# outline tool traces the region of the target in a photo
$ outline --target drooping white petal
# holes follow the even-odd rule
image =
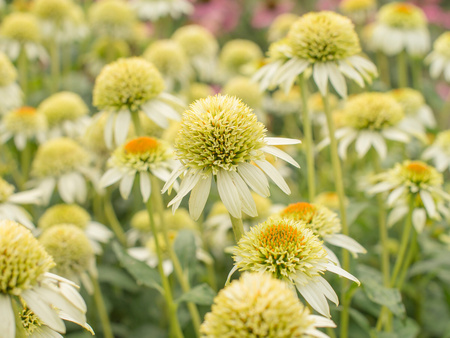
[[[330,262],[326,264],[326,267],[328,271],[332,272],[344,277],[353,281],[360,285],[360,281],[354,276],[348,272],[341,268],[335,265],[334,263]]]
[[[14,315],[10,296],[5,294],[0,293],[0,330],[2,337],[7,338],[15,338],[15,317]]]
[[[142,111],[146,114],[148,118],[149,118],[153,121],[159,126],[165,129],[169,126],[169,124],[167,118],[163,115],[159,113],[154,111],[146,105],[149,103],[146,103],[141,106]]]
[[[382,192],[384,192],[390,190],[395,187],[395,185],[389,182],[388,182],[384,181],[386,182],[381,182],[375,185],[371,188],[368,191],[369,194],[376,194]]]
[[[329,248],[325,245],[323,245],[324,250],[327,252],[327,258],[337,265],[337,266],[341,266],[338,258],[334,252]]]
[[[328,303],[325,297],[321,291],[317,289],[316,283],[318,283],[313,281],[305,285],[301,285],[297,283],[296,284],[297,289],[300,293],[305,299],[311,307],[324,316],[331,317]]]
[[[406,143],[410,141],[410,137],[405,133],[397,129],[391,128],[389,128],[382,131],[383,136],[387,139],[404,143]]]
[[[210,192],[212,178],[212,174],[205,177],[201,177],[197,184],[192,189],[189,201],[189,211],[191,216],[195,221],[199,218],[204,208]]]
[[[123,177],[124,173],[118,169],[116,168],[111,168],[110,170],[109,168],[101,178],[99,183],[100,187],[104,188],[113,184],[120,180]]]
[[[403,193],[405,191],[405,187],[404,186],[400,186],[392,191],[389,195],[386,202],[388,206],[392,206],[398,199]]]
[[[330,81],[332,85],[336,91],[342,98],[346,98],[347,96],[347,87],[346,82],[344,77],[334,62],[327,62],[325,65],[327,66],[329,75]]]
[[[75,191],[77,187],[76,186],[75,182],[73,181],[73,177],[70,173],[64,175],[59,178],[58,183],[58,192],[62,200],[66,203],[74,203],[75,199]]]
[[[281,175],[274,166],[267,161],[265,160],[255,160],[255,163],[267,174],[282,191],[289,195],[291,192],[289,187],[282,176]]]
[[[172,172],[166,182],[162,189],[162,193],[166,192],[170,187],[172,187],[177,178],[185,171],[185,167],[180,163],[182,162],[178,162],[177,165]]]
[[[10,196],[8,199],[9,202],[20,204],[38,204],[41,202],[42,196],[42,192],[37,189],[34,189],[30,190],[16,193]]]
[[[370,148],[372,140],[373,132],[363,131],[358,136],[355,145],[355,149],[357,153],[359,158],[361,158],[367,153]]]
[[[390,227],[405,217],[408,212],[408,207],[404,205],[401,205],[394,207],[389,214],[387,220],[387,226]]]
[[[25,149],[27,141],[27,138],[25,134],[21,133],[17,133],[14,137],[14,142],[18,150],[22,150],[21,151]]]
[[[319,277],[316,279],[317,283],[316,285],[321,288],[322,293],[337,306],[339,305],[339,301],[338,297],[336,293],[329,283],[322,277]]]
[[[148,172],[140,172],[140,190],[142,195],[143,201],[145,204],[147,202],[150,196],[151,192],[151,184]]]
[[[257,193],[264,197],[268,197],[270,194],[269,188],[269,184],[267,179],[263,172],[257,167],[249,163],[239,163],[237,170],[245,182],[253,190]]]
[[[217,184],[219,195],[222,201],[227,209],[234,218],[242,218],[242,205],[237,188],[234,184],[232,179],[228,172],[224,170],[219,170],[217,176]]]
[[[413,210],[412,217],[412,222],[414,227],[418,233],[421,233],[423,230],[426,224],[426,220],[427,218],[425,209],[421,208],[417,208]]]
[[[316,327],[336,327],[336,325],[333,321],[328,318],[316,315],[309,315],[314,319]]]
[[[117,114],[114,125],[114,137],[116,145],[120,145],[124,143],[126,139],[128,133],[131,120],[131,113],[127,110],[122,110],[117,113]]]
[[[277,137],[265,137],[264,140],[265,141],[267,145],[271,146],[284,145],[289,145],[300,144],[301,142],[300,140],[296,139],[287,138]]]
[[[235,185],[240,197],[242,204],[242,211],[248,215],[252,217],[256,217],[257,215],[256,205],[253,198],[247,185],[238,173],[234,172],[229,172],[229,176],[230,175]]]
[[[339,61],[339,69],[344,75],[353,80],[361,87],[364,87],[364,80],[360,74],[350,65],[346,62],[348,61],[342,60],[344,61]]]
[[[56,331],[61,333],[65,333],[66,329],[63,321],[59,317],[56,311],[49,306],[36,292],[31,289],[28,289],[21,293],[21,296],[25,301],[29,309],[33,311],[38,318],[46,325]]]
[[[420,194],[421,199],[428,214],[431,218],[434,218],[436,214],[436,206],[434,201],[430,193],[424,190],[421,190],[419,194]]]
[[[298,168],[300,168],[299,164],[289,155],[283,151],[278,148],[271,146],[264,146],[266,147],[262,147],[261,150],[267,153],[277,157],[289,163]]]
[[[111,149],[113,146],[113,132],[114,126],[115,114],[113,113],[109,113],[109,115],[105,125],[104,132],[104,137],[105,143],[108,149]]]
[[[324,96],[327,94],[328,80],[328,73],[326,65],[323,63],[319,62],[314,64],[313,71],[313,75],[314,81],[316,84],[322,96]]]
[[[372,136],[372,144],[375,149],[377,152],[380,158],[380,159],[384,159],[386,157],[387,153],[387,146],[382,136],[377,133],[373,133]]]
[[[348,134],[341,139],[338,146],[338,153],[341,158],[345,160],[347,156],[347,150],[349,145],[354,141],[358,134],[356,131],[352,130]]]
[[[135,173],[134,172],[132,173],[125,174],[120,182],[119,189],[121,195],[124,200],[128,199],[132,189],[135,177]]]
[[[353,253],[365,253],[367,252],[365,248],[352,238],[343,234],[334,234],[324,237],[324,240],[328,243],[344,248],[352,252]]]
[[[174,206],[178,203],[191,191],[201,178],[202,176],[200,171],[191,172],[193,171],[186,173],[186,175],[182,180],[178,194],[169,202],[168,206],[174,205]],[[176,210],[176,208],[173,209]]]

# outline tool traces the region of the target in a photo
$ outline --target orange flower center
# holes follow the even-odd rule
[[[124,147],[125,151],[128,153],[135,154],[139,154],[153,151],[158,148],[159,144],[158,140],[154,138],[148,137],[139,137],[128,142]]]
[[[429,173],[429,167],[425,164],[421,162],[418,161],[412,162],[406,166],[407,170],[417,175],[423,175]]]
[[[260,245],[270,250],[274,250],[278,248],[287,248],[292,246],[292,245],[296,246],[301,245],[304,238],[301,234],[298,229],[287,224],[280,223],[282,224],[275,224],[270,226],[261,233],[260,238]]]
[[[400,13],[411,14],[413,12],[414,8],[410,5],[406,3],[400,3],[402,4],[398,4],[396,8],[396,11]]]
[[[292,218],[297,221],[304,221],[308,223],[310,223],[317,209],[315,206],[309,203],[304,202],[301,202],[297,203],[291,204],[282,211],[282,216],[286,216],[290,218]]]
[[[36,109],[32,107],[26,106],[25,106],[16,110],[17,115],[18,114],[25,115],[31,115],[36,113]]]

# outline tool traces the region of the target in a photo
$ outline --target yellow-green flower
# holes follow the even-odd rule
[[[156,21],[159,19],[169,16],[169,17],[177,20],[180,16],[190,14],[194,8],[191,2],[187,0],[136,0],[131,3],[131,5],[141,20]]]
[[[445,80],[450,84],[450,32],[444,32],[437,38],[433,45],[433,50],[427,57],[425,61],[430,64],[430,74],[432,78],[438,78],[442,73]]]
[[[435,141],[431,146],[426,149],[422,155],[422,158],[426,160],[432,160],[435,166],[438,171],[442,172],[448,168],[450,169],[450,146],[449,148],[450,140],[450,130],[445,130],[438,133],[436,137]]]
[[[250,73],[248,68],[254,68],[251,66],[263,58],[263,54],[259,46],[254,41],[239,39],[235,39],[227,42],[223,47],[220,54],[220,62],[226,74],[233,76],[234,75],[246,75]]]
[[[222,90],[222,93],[230,96],[234,96],[240,99],[246,104],[254,109],[260,109],[262,105],[263,95],[259,90],[259,86],[249,78],[241,76],[239,76],[231,79],[226,83]]]
[[[364,24],[371,15],[376,9],[376,0],[344,0],[339,3],[339,8],[341,12],[345,15],[349,17],[357,24]]]
[[[290,13],[285,13],[276,17],[274,21],[271,24],[268,30],[268,42],[275,42],[282,39],[286,37],[293,23],[297,21],[299,17],[297,15]]]
[[[316,327],[335,327],[334,323],[330,320],[322,317],[311,315],[310,310],[300,302],[293,291],[284,283],[265,274],[252,274],[246,273],[238,280],[234,281],[219,292],[215,299],[210,312],[206,314],[205,319],[200,329],[203,338],[236,337],[244,338],[263,337],[271,338],[312,337],[329,337],[316,329]]]

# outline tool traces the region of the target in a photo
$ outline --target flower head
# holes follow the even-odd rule
[[[259,46],[255,43],[253,41],[240,39],[235,39],[227,42],[223,47],[220,54],[220,62],[226,73],[234,75],[237,74],[241,74],[241,75],[246,73],[245,67],[250,65],[262,59],[263,54]]]
[[[425,100],[422,94],[418,91],[411,88],[399,88],[393,90],[389,92],[391,96],[395,98],[397,102],[401,104],[406,115],[410,115],[416,112],[425,104]]]
[[[36,0],[33,4],[33,11],[40,19],[50,21],[59,22],[66,19],[71,17],[71,11],[74,5],[70,0]]]
[[[88,15],[90,24],[95,32],[101,36],[107,36],[115,38],[128,38],[132,35],[133,27],[137,20],[136,16],[128,2],[120,0],[102,0],[94,3],[89,9]]]
[[[186,94],[187,98],[187,102],[193,102],[199,99],[203,99],[209,96],[211,96],[215,94],[214,89],[210,86],[206,84],[198,82],[193,82],[195,83],[191,83],[188,89]]]
[[[444,32],[438,37],[434,43],[433,47],[435,52],[450,59],[450,32]]]
[[[223,93],[230,96],[234,96],[240,98],[244,103],[253,108],[257,109],[261,107],[262,103],[263,96],[259,89],[259,86],[250,79],[250,78],[239,76],[231,79],[225,85],[222,90]]]
[[[132,58],[122,59],[105,66],[95,81],[93,104],[100,109],[116,111],[127,109],[134,111],[138,110],[140,106],[149,100],[159,95],[164,90],[164,82],[159,72],[153,64],[141,58],[133,57]]]
[[[4,87],[9,85],[15,82],[17,78],[17,72],[15,68],[9,59],[4,53],[0,53],[0,87]]]
[[[285,193],[290,193],[289,188],[279,173],[264,157],[264,152],[275,155],[296,166],[299,166],[290,156],[269,144],[297,144],[298,140],[266,138],[264,125],[258,121],[251,109],[235,97],[217,95],[194,102],[184,114],[174,145],[176,155],[180,162],[180,168],[174,171],[164,187],[163,192],[172,186],[178,176],[186,172],[179,194],[170,203],[176,209],[185,195],[191,190],[190,210],[192,218],[197,219],[204,208],[211,185],[212,176],[217,176],[217,182],[219,194],[223,202],[232,215],[240,219],[242,210],[250,216],[256,216],[256,207],[249,191],[248,186],[263,196],[269,196],[268,182],[263,172],[270,176]]]
[[[41,103],[38,107],[38,111],[46,116],[50,128],[54,127],[61,124],[65,121],[74,121],[88,114],[88,108],[81,97],[77,94],[70,92],[61,92],[52,95],[43,101]]]
[[[275,19],[271,24],[268,31],[268,38],[269,42],[274,42],[286,37],[293,23],[297,21],[299,17],[297,15],[290,13],[285,13],[276,17]]]
[[[216,54],[218,50],[218,44],[216,40],[212,34],[208,30],[203,27],[199,25],[188,25],[180,28],[176,30],[172,37],[173,40],[179,43],[189,57],[192,58],[198,55],[204,55],[211,56]]]
[[[433,51],[429,54],[425,60],[428,63],[430,63],[430,74],[432,78],[438,78],[442,73],[446,81],[450,84],[450,32],[445,32],[439,36],[434,43],[433,47]]]
[[[376,8],[376,0],[344,0],[339,3],[339,7],[342,13],[348,16],[357,24],[364,24],[370,15]]]
[[[308,308],[302,305],[291,289],[284,283],[265,274],[253,274],[245,273],[239,281],[234,281],[219,292],[215,299],[210,313],[206,313],[205,320],[200,329],[202,337],[222,337],[226,335],[245,338],[256,337],[282,338],[293,337],[328,337],[315,328],[322,326],[334,327],[333,321],[323,318],[312,316]]]
[[[0,29],[0,33],[3,37],[8,39],[15,40],[21,43],[34,42],[39,42],[41,37],[39,24],[37,18],[33,14],[21,12],[15,12],[10,14],[4,18]]]
[[[38,225],[42,230],[46,230],[51,227],[56,225],[65,223],[74,225],[83,230],[87,227],[91,219],[90,214],[83,208],[75,204],[57,204],[47,209],[44,213],[39,220]]]
[[[425,150],[422,156],[423,159],[428,160],[432,159],[435,166],[437,170],[441,172],[448,168],[450,169],[450,149],[448,145],[450,144],[450,130],[446,130],[438,133],[435,140],[433,144]]]
[[[0,178],[0,203],[2,203],[8,200],[10,196],[14,193],[15,189],[15,187],[14,186],[10,184],[2,178]]]
[[[385,5],[381,7],[378,13],[378,21],[388,26],[397,28],[406,29],[412,29],[425,27],[427,24],[427,20],[425,15],[423,11],[418,7],[411,3],[399,2],[394,2]]]
[[[279,89],[273,92],[271,97],[265,97],[263,101],[264,109],[272,114],[276,115],[281,116],[289,114],[298,113],[301,109],[302,104],[301,99],[301,92],[299,86],[292,86],[288,93],[285,93],[283,90]]]
[[[274,277],[295,285],[299,291],[310,304],[314,308],[322,314],[329,316],[329,308],[324,296],[337,303],[337,295],[324,294],[322,290],[313,290],[315,283],[328,283],[320,276],[327,270],[340,274],[357,282],[356,278],[334,265],[328,257],[322,243],[314,233],[304,223],[287,219],[270,219],[253,227],[239,240],[237,246],[233,248],[235,267],[232,272],[236,270],[269,273]]]

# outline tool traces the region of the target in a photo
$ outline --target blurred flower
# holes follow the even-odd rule
[[[71,138],[75,138],[84,134],[86,127],[89,123],[89,119],[88,115],[89,111],[87,106],[83,100],[78,94],[70,92],[60,92],[50,96],[40,103],[37,109],[39,114],[43,114],[46,118],[48,123],[48,137],[53,138],[67,136]]]
[[[143,54],[143,58],[154,64],[161,73],[169,90],[174,90],[178,84],[183,88],[187,86],[191,72],[190,64],[183,48],[175,41],[167,39],[165,40],[157,40],[147,47]]]
[[[41,43],[41,30],[36,16],[30,13],[18,12],[14,12],[4,17],[0,29],[0,48],[13,60],[17,60],[23,48],[26,55],[29,60],[34,60],[38,59],[42,61],[46,60],[48,57],[47,53]]]
[[[425,160],[432,160],[434,165],[438,171],[442,172],[448,168],[450,170],[450,130],[446,130],[438,133],[434,143],[423,152],[422,157]]]
[[[38,190],[21,191],[23,192],[14,193],[15,187],[0,177],[0,220],[6,219],[19,222],[32,230],[35,227],[31,221],[31,215],[27,212],[25,208],[21,207],[20,204],[40,204],[41,200],[41,194]]]
[[[92,248],[96,254],[102,253],[102,249],[100,243],[107,243],[113,235],[111,231],[103,224],[93,221],[89,213],[83,208],[75,204],[56,204],[46,210],[39,219],[38,224],[39,229],[44,231],[51,227],[61,224],[72,224],[84,231],[89,240]]]
[[[137,20],[136,16],[128,1],[120,0],[101,0],[93,3],[89,8],[88,15],[90,24],[95,35],[102,37],[109,37],[115,39],[129,39],[133,34],[133,27]]]
[[[274,115],[279,116],[283,116],[289,114],[297,114],[301,111],[302,105],[300,88],[297,86],[292,86],[287,95],[283,90],[279,89],[275,90],[272,94],[264,97],[263,100],[263,106],[265,110]]]
[[[360,25],[364,24],[368,19],[376,10],[376,0],[342,0],[339,4],[339,8],[342,13],[347,16],[350,17],[355,24]]]
[[[0,305],[2,336],[9,338],[14,338],[23,334],[27,336],[33,333],[37,336],[45,335],[51,337],[58,337],[57,332],[64,334],[66,330],[65,325],[62,319],[71,321],[85,328],[93,334],[92,330],[86,322],[86,305],[83,299],[76,290],[77,286],[70,281],[48,272],[55,264],[51,256],[45,251],[43,247],[33,236],[31,232],[18,223],[8,220],[2,220],[0,224],[0,274]],[[26,320],[25,315],[31,311],[33,315],[34,322],[22,322],[24,329],[19,329],[15,322],[15,309],[20,309],[21,320]]]
[[[275,217],[279,217],[305,223],[308,228],[312,230],[313,233],[321,239],[330,244],[347,249],[356,256],[359,253],[365,253],[367,252],[360,244],[350,237],[339,233],[341,230],[341,223],[337,213],[319,204],[312,204],[304,202],[299,202],[297,203],[291,204],[280,212]],[[338,263],[337,258],[328,248],[324,247],[335,263]]]
[[[440,213],[450,216],[450,211],[447,205],[450,201],[450,195],[443,190],[443,176],[434,167],[430,166],[423,162],[407,160],[401,163],[397,163],[393,168],[375,176],[374,181],[379,182],[369,189],[368,192],[374,194],[389,191],[389,194],[386,200],[387,205],[393,208],[388,217],[388,225],[392,225],[404,217],[409,211],[408,200],[414,197],[414,210],[412,216],[412,222],[417,231],[421,232],[425,225],[427,217],[437,220],[441,220]]]
[[[325,108],[322,95],[318,92],[310,94],[308,98],[308,108],[311,114],[311,119],[313,124],[319,126],[319,131],[321,136],[325,137],[329,135],[329,131],[325,112]],[[338,111],[338,107],[340,106],[339,98],[333,94],[328,94],[328,103],[334,119],[336,116]],[[336,126],[336,120],[335,123]]]
[[[442,74],[446,81],[446,82],[450,83],[450,32],[443,32],[436,40],[433,45],[433,50],[427,57],[425,61],[430,64],[430,73],[431,77],[436,79]]]
[[[339,198],[336,192],[326,191],[328,192],[323,192],[318,194],[315,198],[314,203],[322,205],[327,207],[328,208],[336,211],[339,210]],[[345,206],[347,207],[349,203],[348,199],[346,197],[345,202]]]
[[[96,77],[101,71],[104,66],[109,63],[121,58],[125,58],[131,55],[130,47],[126,41],[112,38],[107,36],[103,36],[96,39],[90,51],[86,56],[86,65],[88,70],[90,74]]]
[[[96,80],[93,93],[93,105],[102,110],[109,112],[109,116],[105,126],[104,135],[106,144],[110,149],[113,145],[113,135],[116,145],[120,145],[124,143],[132,118],[131,114],[137,114],[141,110],[151,119],[156,123],[162,127],[168,127],[168,119],[180,119],[176,109],[182,108],[182,104],[178,99],[171,95],[163,92],[164,88],[164,81],[156,67],[151,63],[142,58],[134,57],[125,59],[121,59],[105,66]]]
[[[187,0],[130,0],[130,6],[134,9],[138,16],[140,20],[156,21],[160,19],[168,16],[174,19],[177,19],[183,15],[188,15],[192,13],[194,9],[193,5]]]
[[[191,83],[185,93],[186,99],[185,101],[189,103],[189,104],[199,99],[202,99],[215,94],[215,92],[214,88],[206,84],[199,82],[193,82],[195,83]]]
[[[274,20],[276,18],[284,13],[288,13],[292,11],[295,5],[295,2],[291,0],[267,0],[265,1],[259,1],[257,5],[253,10],[253,14],[251,24],[255,28],[261,28],[268,27]]]
[[[288,93],[298,76],[312,69],[312,76],[322,95],[328,93],[328,80],[340,96],[347,97],[347,87],[344,75],[355,81],[363,88],[365,80],[370,82],[372,77],[378,74],[372,62],[358,55],[361,51],[358,37],[354,29],[353,23],[347,18],[333,12],[320,12],[318,13],[308,13],[299,18],[292,26],[286,38],[271,44],[269,51],[269,63],[261,68],[255,75],[254,79],[260,82],[260,89],[264,90],[279,85]]]
[[[404,50],[411,55],[420,56],[425,54],[430,48],[430,38],[427,26],[427,20],[422,10],[411,3],[403,2],[392,2],[381,7],[377,15],[377,21],[373,32],[372,41],[375,47],[388,55],[395,55],[400,53]]]
[[[86,181],[82,173],[86,173],[88,164],[90,160],[85,150],[77,143],[71,139],[67,138],[56,138],[43,143],[38,149],[32,164],[31,175],[37,179],[34,183],[38,185],[37,190],[41,191],[43,197],[44,203],[48,203],[56,186],[62,200],[67,203],[72,203],[75,201],[81,203],[85,202],[87,195]]]
[[[263,58],[263,54],[259,46],[255,43],[253,41],[240,39],[235,39],[227,42],[223,47],[220,53],[220,65],[222,68],[224,78],[229,78],[238,75],[252,75],[256,67],[255,65]]]
[[[8,140],[13,139],[16,147],[20,151],[24,150],[28,141],[36,141],[40,143],[44,142],[47,129],[47,121],[45,116],[34,108],[30,107],[21,107],[21,108],[13,110],[3,116],[3,122],[0,126],[0,141],[2,144],[7,142]]]
[[[204,27],[216,35],[232,31],[235,29],[239,22],[241,14],[243,10],[241,3],[236,0],[196,0],[194,3],[194,11],[189,18],[192,22]]]
[[[210,191],[213,175],[217,181],[218,192],[221,199],[233,217],[241,219],[242,211],[251,216],[256,216],[256,207],[248,186],[262,196],[269,196],[269,184],[265,174],[269,176],[286,194],[290,194],[290,190],[280,173],[264,158],[264,153],[268,153],[280,158],[298,167],[297,162],[289,155],[273,146],[287,144],[297,144],[301,141],[291,139],[266,137],[264,125],[257,120],[251,109],[235,97],[217,95],[194,102],[183,115],[181,126],[174,144],[176,155],[180,162],[179,166],[175,169],[163,188],[163,192],[168,190],[180,175],[185,174],[178,193],[169,204],[176,210],[184,197],[192,190],[189,203],[189,210],[193,219],[197,221],[204,208]]]
[[[15,68],[11,62],[5,54],[0,52],[0,114],[4,114],[4,113],[9,111],[20,107],[22,103],[22,92],[19,86],[16,82],[17,76],[17,72]]]
[[[330,317],[329,307],[326,298],[331,299],[336,305],[340,302],[332,287],[322,276],[327,270],[352,280],[359,284],[358,279],[338,266],[329,258],[318,237],[303,223],[286,219],[270,219],[265,222],[252,227],[239,241],[237,246],[233,248],[235,267],[231,270],[230,275],[237,270],[271,274],[275,278],[280,279],[296,288],[309,304],[313,308],[324,316]]]
[[[88,273],[92,276],[96,276],[95,257],[93,249],[84,231],[75,225],[70,224],[56,224],[46,229],[39,237],[39,241],[45,249],[54,259],[56,266],[52,269],[55,273],[75,282],[78,284],[82,283],[85,287],[89,294],[93,294],[93,286]]]
[[[184,50],[193,68],[197,73],[201,81],[210,81],[214,79],[216,74],[216,64],[217,54],[219,47],[215,38],[208,30],[201,26],[197,25],[187,25],[179,28],[175,31],[172,37],[173,40],[179,43]]]
[[[316,329],[318,327],[335,327],[334,323],[329,319],[311,314],[309,309],[300,302],[293,291],[284,283],[266,274],[254,274],[246,273],[238,280],[233,282],[218,293],[215,299],[210,312],[206,314],[205,319],[200,329],[203,337],[213,338],[229,336],[245,338],[256,337],[275,337],[279,338],[298,337],[316,337],[327,338],[327,335]]]
[[[150,174],[165,182],[169,178],[170,174],[169,170],[173,170],[172,155],[169,147],[164,141],[149,137],[140,137],[130,141],[124,145],[116,149],[110,158],[108,164],[111,168],[101,177],[100,184],[103,188],[120,181],[120,192],[123,199],[127,199],[131,191],[136,175],[139,174],[140,190],[144,202],[147,202],[151,194],[151,185]]]
[[[268,42],[275,42],[282,39],[286,37],[293,23],[299,19],[299,16],[291,13],[284,13],[286,14],[281,14],[276,17],[271,24],[268,30]]]
[[[348,146],[355,140],[355,149],[359,158],[364,157],[372,146],[382,160],[387,156],[387,147],[385,139],[406,143],[410,140],[408,134],[398,128],[398,124],[404,117],[404,113],[402,107],[389,95],[384,93],[370,92],[355,95],[348,99],[343,109],[344,126],[336,131],[336,137],[339,141],[338,151],[341,158],[346,159]],[[325,141],[329,144],[329,137]]]

